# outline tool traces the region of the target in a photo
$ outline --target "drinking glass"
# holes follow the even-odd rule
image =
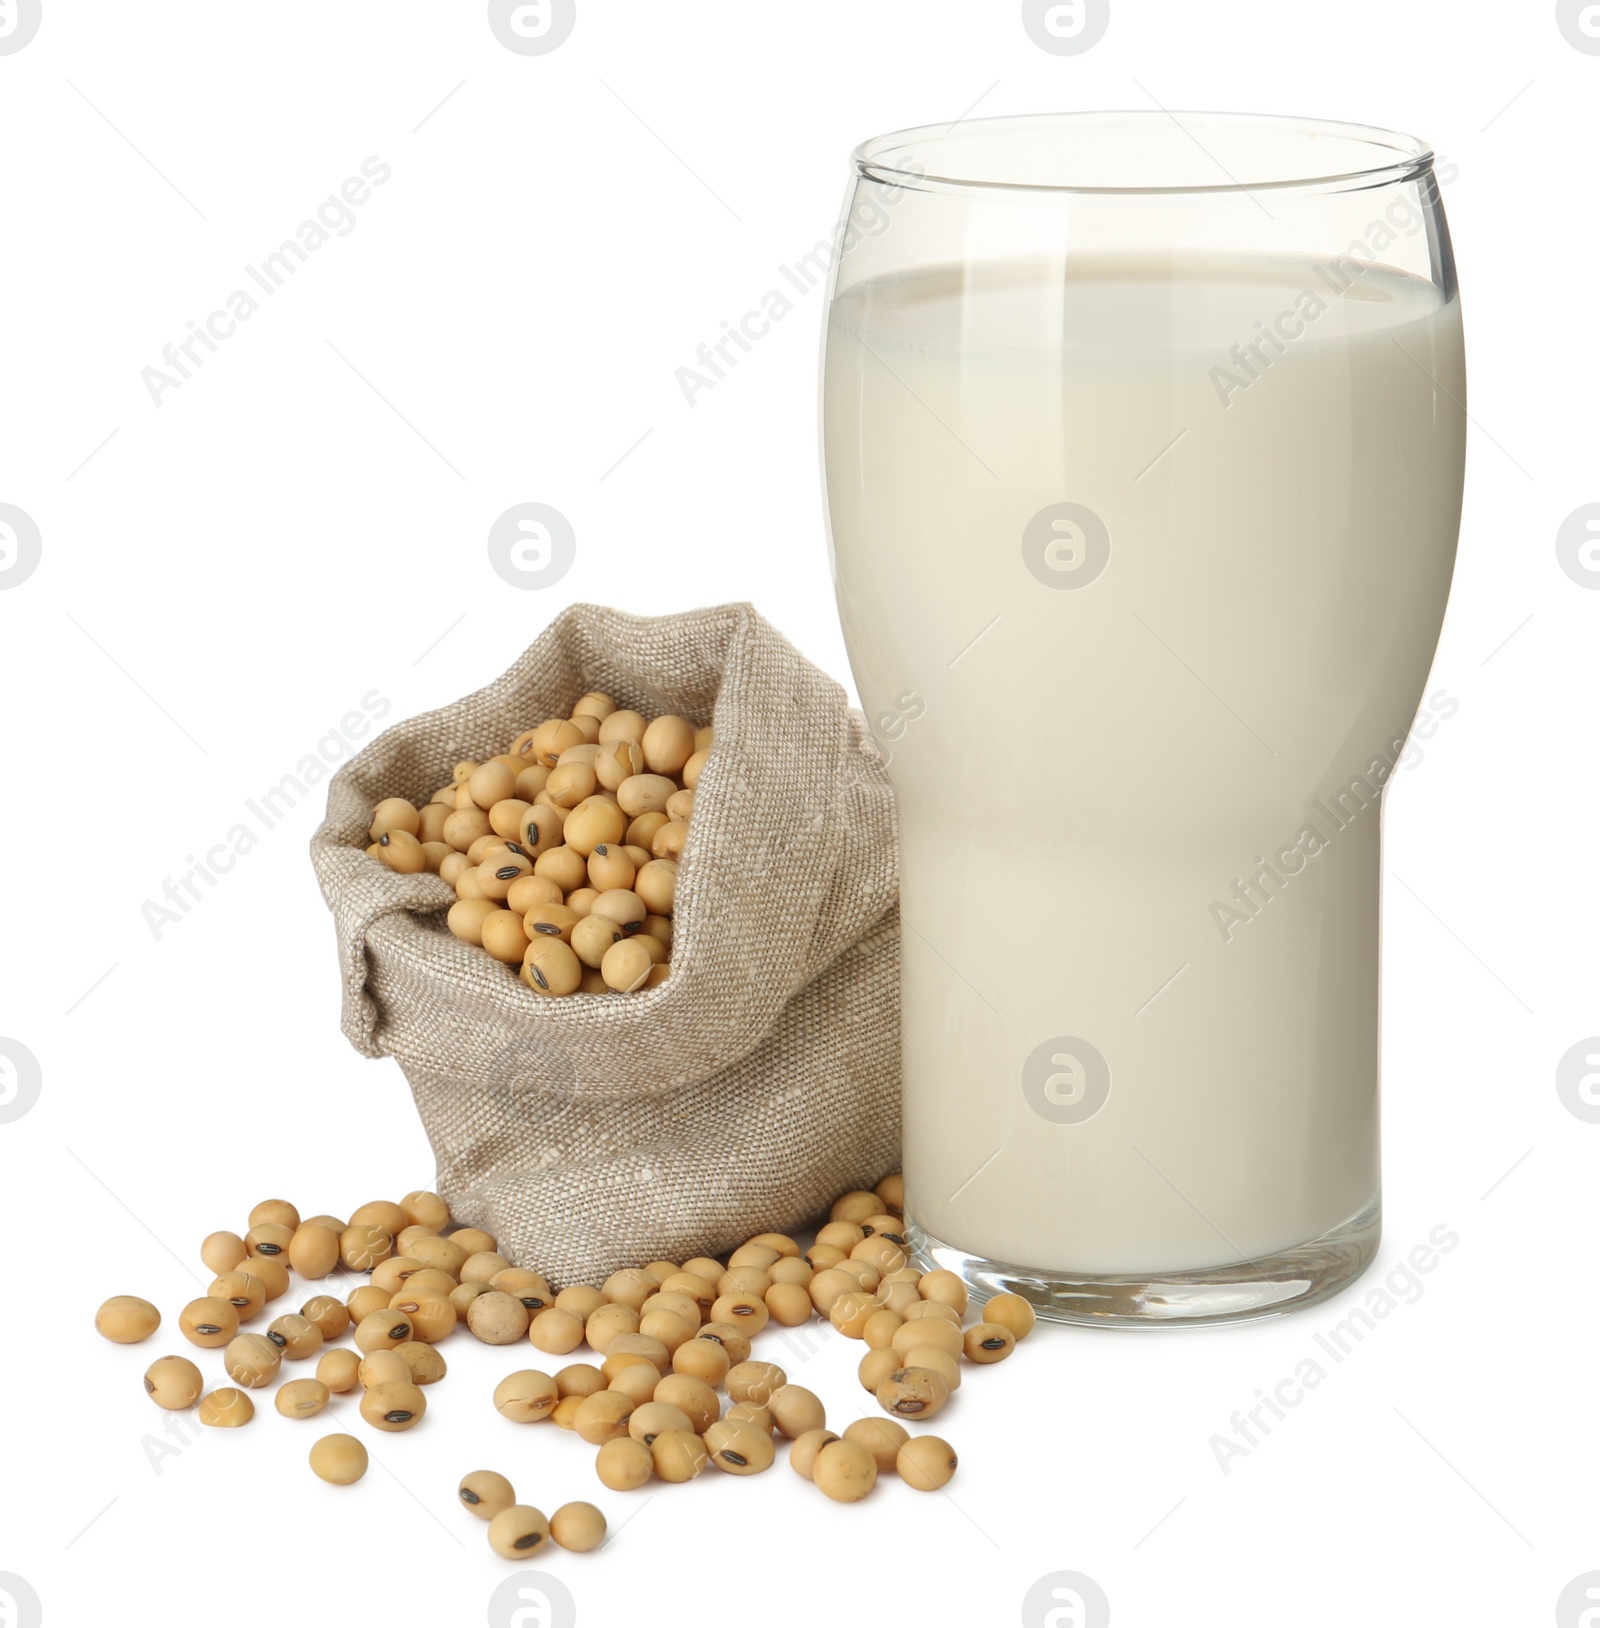
[[[1456,276],[1432,153],[1420,140],[1354,124],[1249,116],[1133,111],[968,121],[889,134],[857,148],[827,314],[822,433],[835,589],[856,682],[901,805],[905,1213],[920,1260],[957,1270],[981,1296],[1010,1289],[1059,1320],[1138,1326],[1226,1321],[1310,1306],[1355,1278],[1379,1240],[1379,897],[1382,794],[1404,757],[1444,616],[1460,519],[1465,439],[1464,356]]]

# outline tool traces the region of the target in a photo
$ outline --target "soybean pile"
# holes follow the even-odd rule
[[[649,719],[597,691],[577,699],[568,717],[548,719],[516,736],[502,756],[456,763],[451,780],[420,807],[399,796],[385,799],[374,808],[367,854],[404,874],[433,870],[456,889],[447,924],[455,936],[520,969],[521,980],[540,996],[638,991],[669,978],[678,864],[688,840],[697,785],[713,744],[713,731],[671,714]]]
[[[293,1422],[317,1418],[336,1394],[359,1393],[358,1416],[369,1430],[400,1436],[425,1422],[428,1387],[446,1379],[444,1347],[459,1328],[489,1346],[528,1346],[548,1357],[579,1360],[511,1370],[487,1400],[507,1422],[565,1430],[593,1449],[596,1478],[614,1493],[694,1479],[708,1467],[742,1477],[767,1471],[786,1441],[790,1467],[832,1501],[858,1503],[887,1474],[920,1491],[939,1490],[955,1475],[958,1457],[946,1439],[906,1429],[934,1418],[948,1403],[968,1368],[1004,1361],[1035,1325],[1032,1305],[1016,1294],[995,1295],[971,1321],[966,1283],[950,1271],[918,1271],[903,1235],[903,1181],[897,1174],[839,1198],[808,1249],[781,1232],[760,1233],[721,1259],[657,1260],[557,1292],[541,1273],[511,1263],[484,1230],[455,1224],[443,1199],[427,1190],[363,1204],[347,1218],[301,1213],[281,1198],[255,1205],[243,1234],[219,1230],[204,1238],[199,1256],[215,1280],[177,1313],[178,1332],[198,1351],[217,1351],[228,1383],[211,1387],[191,1357],[165,1354],[147,1367],[143,1388],[157,1407],[197,1411],[208,1428],[244,1428],[257,1414],[252,1395],[275,1384],[274,1411]],[[487,1522],[490,1547],[505,1558],[524,1558],[548,1544],[588,1551],[605,1542],[605,1516],[591,1503],[566,1503],[548,1518],[496,1470],[465,1474],[455,1492],[461,1507]],[[819,1317],[864,1346],[857,1379],[880,1410],[832,1431],[823,1401],[755,1351],[765,1329],[802,1326]],[[143,1343],[163,1326],[160,1311],[142,1296],[117,1294],[98,1309],[96,1329],[116,1344]],[[368,1468],[368,1451],[356,1435],[322,1436],[308,1452],[312,1473],[334,1486],[358,1483]],[[290,1292],[291,1272],[314,1289],[297,1312],[271,1312]],[[348,1294],[340,1272],[363,1279]]]

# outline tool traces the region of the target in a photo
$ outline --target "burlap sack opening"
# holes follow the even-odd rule
[[[803,657],[748,604],[648,619],[585,604],[562,613],[503,677],[453,705],[386,730],[334,777],[311,857],[336,927],[343,986],[342,1029],[359,1052],[400,1062],[438,1161],[437,1186],[458,1218],[487,1228],[510,1256],[562,1283],[596,1282],[620,1267],[725,1250],[758,1230],[801,1227],[844,1189],[871,1184],[898,1165],[900,1068],[896,833],[890,781],[840,686]],[[364,855],[373,805],[385,795],[426,801],[462,758],[483,759],[592,688],[646,714],[670,711],[716,727],[678,880],[671,979],[639,994],[540,998],[481,950],[452,938],[444,922],[455,891],[435,875],[401,876]]]

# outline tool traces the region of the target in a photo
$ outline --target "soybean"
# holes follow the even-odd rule
[[[731,1324],[714,1320],[704,1324],[697,1338],[719,1344],[728,1354],[731,1366],[749,1361],[751,1348],[750,1337],[746,1331]]]
[[[672,1354],[672,1368],[676,1374],[692,1377],[714,1386],[722,1383],[733,1363],[727,1349],[714,1338],[697,1337],[684,1343]]]
[[[678,775],[694,752],[694,729],[684,718],[670,714],[656,718],[646,728],[640,743],[647,767],[655,774],[665,776]]]
[[[174,1411],[186,1410],[198,1402],[204,1387],[200,1372],[194,1363],[183,1357],[169,1355],[157,1359],[147,1370],[144,1377],[144,1387],[148,1395],[159,1407]]]
[[[850,1258],[868,1263],[882,1274],[892,1273],[905,1265],[906,1251],[890,1234],[879,1233],[864,1240],[853,1248]]]
[[[957,1467],[957,1455],[949,1443],[935,1436],[926,1435],[912,1438],[902,1445],[897,1454],[895,1466],[902,1480],[915,1489],[925,1491],[939,1490],[951,1480]]]
[[[907,1430],[895,1420],[879,1418],[862,1418],[851,1423],[843,1433],[845,1439],[859,1442],[872,1453],[879,1473],[886,1474],[895,1468],[898,1453],[910,1438]]]
[[[453,1278],[457,1277],[468,1256],[464,1248],[453,1238],[434,1236],[416,1240],[411,1247],[412,1257],[423,1263],[423,1268],[442,1271]]]
[[[255,1411],[254,1404],[247,1391],[224,1386],[201,1397],[197,1415],[202,1425],[215,1428],[238,1428],[252,1421]]]
[[[632,890],[651,914],[666,917],[671,915],[674,909],[678,870],[677,863],[669,859],[654,858],[639,868],[633,880]]]
[[[451,780],[421,807],[405,798],[384,798],[373,810],[368,853],[405,875],[433,870],[457,892],[447,923],[452,934],[518,971],[529,989],[543,996],[643,991],[670,979],[677,864],[687,837],[712,733],[673,713],[649,719],[604,697],[578,703],[598,710],[548,720],[519,734],[504,755],[456,764]],[[560,938],[579,958],[534,949],[537,932],[560,924]],[[616,957],[607,976],[604,959],[620,940],[638,937],[642,947]],[[575,924],[596,914],[615,920],[620,936],[597,923],[573,939]],[[392,1236],[401,1226],[357,1215],[352,1221],[374,1221]],[[215,1271],[238,1264],[219,1247]],[[275,1213],[266,1219],[295,1229],[299,1223]],[[534,917],[540,908],[560,909],[562,918]],[[351,1269],[368,1270],[375,1261],[351,1262]],[[442,1216],[422,1224],[442,1227]]]
[[[622,926],[609,917],[592,912],[579,920],[572,929],[570,942],[574,952],[585,966],[594,969],[600,969],[605,955],[613,945],[621,942],[624,936]]]
[[[636,1405],[631,1398],[619,1391],[608,1389],[583,1399],[574,1413],[574,1427],[580,1437],[595,1447],[617,1437],[627,1434],[627,1422]]]
[[[744,1422],[752,1424],[770,1436],[776,1428],[771,1409],[763,1405],[748,1401],[733,1404],[722,1416],[724,1420]]]
[[[943,1379],[949,1391],[953,1393],[960,1387],[961,1381],[960,1365],[956,1357],[945,1351],[930,1347],[913,1347],[901,1355],[902,1366],[926,1368]]]
[[[692,1430],[692,1421],[683,1410],[669,1403],[650,1401],[635,1408],[628,1421],[628,1435],[650,1447],[657,1436],[668,1430]]]
[[[773,1280],[767,1271],[758,1267],[745,1265],[731,1267],[721,1276],[716,1285],[718,1296],[738,1295],[763,1296],[772,1285]],[[713,1319],[717,1317],[714,1304],[712,1310]],[[731,1318],[724,1317],[716,1320],[731,1321]]]
[[[880,1386],[901,1366],[901,1355],[890,1348],[880,1348],[869,1351],[860,1364],[858,1370],[858,1378],[865,1389],[875,1394]]]
[[[830,1222],[842,1221],[858,1223],[880,1212],[881,1204],[876,1193],[857,1190],[845,1194],[835,1201],[830,1211]]]
[[[665,1432],[656,1437],[649,1451],[657,1478],[670,1483],[682,1483],[692,1479],[704,1469],[709,1456],[706,1445],[701,1436],[693,1431],[674,1430]]]
[[[635,741],[622,739],[601,743],[592,766],[599,784],[606,790],[615,792],[625,780],[644,771],[646,767],[644,753]]]
[[[464,1320],[473,1300],[491,1291],[486,1281],[465,1281],[449,1292],[448,1298],[459,1319]]]
[[[470,1331],[482,1342],[493,1345],[507,1345],[521,1339],[527,1334],[530,1324],[530,1312],[519,1298],[502,1290],[492,1290],[473,1299],[468,1308],[466,1320]]]
[[[962,1353],[964,1340],[962,1331],[958,1326],[936,1319],[920,1319],[904,1322],[891,1336],[890,1347],[903,1355],[918,1347],[930,1347],[956,1357]]]
[[[829,1309],[829,1319],[838,1331],[850,1338],[862,1339],[867,1322],[878,1312],[878,1305],[870,1294],[859,1290],[842,1293],[834,1299]]]
[[[787,1376],[781,1368],[774,1364],[755,1361],[744,1361],[730,1370],[726,1382],[727,1393],[733,1401],[753,1401],[764,1406],[776,1391],[787,1384]]]
[[[236,1336],[239,1326],[239,1313],[229,1301],[214,1297],[203,1297],[188,1303],[180,1314],[179,1329],[192,1344],[205,1349],[219,1348],[226,1345]]]
[[[260,1313],[266,1302],[266,1288],[261,1278],[249,1271],[238,1269],[221,1274],[213,1281],[207,1292],[208,1297],[227,1300],[239,1314],[240,1323],[248,1322]]]
[[[460,1228],[451,1233],[451,1240],[456,1243],[469,1255],[495,1251],[496,1245],[494,1238],[482,1229],[468,1226]]]
[[[609,1302],[625,1306],[636,1312],[640,1310],[645,1302],[656,1290],[656,1281],[645,1271],[634,1269],[627,1269],[611,1274],[602,1286],[602,1292]]]
[[[158,1309],[148,1301],[136,1296],[120,1295],[106,1300],[98,1310],[95,1320],[96,1329],[106,1339],[118,1344],[133,1344],[145,1340],[159,1328],[161,1319]]]
[[[357,1439],[348,1435],[336,1434],[321,1439],[312,1447],[309,1457],[311,1469],[321,1479],[334,1485],[349,1485],[361,1479],[368,1468],[368,1454],[363,1444]]]
[[[281,1349],[272,1341],[260,1334],[241,1334],[230,1342],[224,1353],[224,1366],[229,1376],[238,1384],[251,1389],[262,1388],[278,1375],[282,1359]]]
[[[414,1339],[396,1347],[392,1354],[402,1360],[409,1372],[411,1381],[419,1387],[436,1383],[444,1378],[447,1371],[445,1359],[428,1343]]]
[[[357,1373],[362,1390],[369,1390],[381,1384],[390,1383],[413,1383],[409,1366],[399,1354],[397,1349],[377,1350],[362,1358]]]
[[[376,1226],[353,1221],[341,1236],[341,1260],[350,1271],[369,1272],[393,1254],[393,1242],[391,1234]]]
[[[512,1505],[496,1514],[489,1523],[488,1537],[490,1546],[496,1554],[508,1559],[524,1559],[539,1551],[549,1537],[549,1524],[542,1512],[530,1506]]]
[[[280,1346],[286,1358],[293,1361],[307,1360],[319,1351],[323,1343],[323,1336],[317,1324],[301,1314],[287,1314],[276,1319],[267,1327],[267,1337]]]
[[[638,1311],[624,1304],[608,1304],[597,1309],[586,1321],[586,1342],[597,1352],[605,1356],[612,1341],[623,1334],[637,1331],[640,1319]]]
[[[1008,1330],[1016,1341],[1022,1340],[1035,1326],[1036,1314],[1032,1305],[1019,1294],[1004,1293],[992,1297],[983,1308],[984,1321],[995,1324]]]
[[[409,1317],[405,1313],[385,1308],[373,1311],[361,1319],[354,1332],[354,1342],[365,1355],[380,1350],[389,1350],[414,1338],[414,1328]]]
[[[361,1361],[356,1352],[345,1349],[338,1349],[325,1352],[317,1364],[316,1377],[334,1394],[346,1394],[358,1384]]]
[[[828,1267],[814,1273],[808,1287],[808,1293],[817,1312],[823,1316],[830,1316],[834,1301],[844,1294],[857,1290],[856,1278],[838,1267]]]
[[[473,771],[467,782],[468,794],[479,809],[487,810],[514,794],[516,777],[512,770],[505,765],[491,761],[483,764]]]
[[[370,1284],[366,1284],[351,1293],[346,1304],[353,1325],[358,1326],[364,1318],[374,1312],[386,1309],[393,1297],[385,1291]]]
[[[213,1273],[220,1274],[232,1271],[248,1256],[248,1250],[243,1239],[235,1233],[222,1231],[209,1234],[202,1243],[200,1251],[202,1261]]]
[[[821,1400],[810,1390],[799,1385],[785,1384],[772,1393],[767,1404],[778,1431],[786,1437],[793,1439],[811,1430],[823,1428],[826,1421],[826,1412]]]
[[[500,1271],[509,1270],[511,1263],[494,1249],[491,1245],[475,1247],[462,1263],[458,1276],[462,1283],[481,1282],[487,1285]],[[460,1232],[453,1241],[460,1242],[466,1235]]]
[[[608,1389],[627,1397],[636,1407],[651,1401],[662,1376],[662,1371],[646,1360],[640,1359],[621,1371],[609,1381]]]
[[[720,1415],[720,1404],[715,1390],[705,1381],[686,1374],[673,1373],[663,1377],[654,1392],[654,1400],[678,1407],[688,1416],[695,1431],[703,1434]]]
[[[541,940],[558,939],[570,945],[573,930],[584,918],[565,904],[538,904],[527,912],[523,921],[529,943]]]
[[[492,1471],[477,1470],[463,1477],[458,1487],[458,1496],[463,1505],[472,1513],[485,1521],[491,1521],[495,1515],[515,1504],[515,1494],[511,1484],[504,1476]]]
[[[507,1376],[494,1390],[494,1405],[503,1417],[517,1423],[529,1423],[547,1419],[554,1411],[561,1398],[556,1381],[550,1375],[534,1370],[522,1370]]]
[[[738,1475],[751,1475],[766,1470],[774,1463],[775,1449],[771,1434],[746,1420],[723,1419],[713,1424],[704,1432],[705,1447],[712,1463],[727,1473]]]
[[[699,1326],[698,1315],[691,1320],[673,1309],[661,1307],[647,1312],[641,1317],[640,1334],[659,1340],[665,1348],[664,1359],[696,1334]]]
[[[1015,1348],[1015,1337],[1011,1330],[1001,1324],[985,1321],[974,1325],[966,1330],[962,1338],[964,1354],[975,1363],[990,1364],[1004,1360]]]
[[[412,1223],[437,1229],[449,1223],[450,1217],[448,1205],[439,1195],[427,1190],[415,1190],[400,1200],[400,1206]]]
[[[601,1445],[596,1456],[596,1474],[602,1483],[612,1490],[623,1491],[634,1490],[646,1483],[653,1473],[654,1463],[651,1447],[630,1435],[613,1437]]]
[[[308,1418],[320,1413],[326,1408],[329,1398],[329,1388],[319,1380],[313,1378],[293,1380],[280,1387],[275,1397],[275,1407],[280,1414],[290,1418]]]
[[[268,1222],[254,1225],[246,1235],[244,1240],[251,1256],[267,1256],[272,1257],[285,1256],[294,1235],[293,1229],[280,1224]]]
[[[805,1432],[795,1439],[790,1451],[789,1463],[796,1473],[809,1481],[813,1476],[816,1459],[822,1448],[830,1443],[841,1439],[836,1433],[823,1428],[817,1428]]]
[[[823,1446],[816,1458],[811,1479],[826,1496],[837,1502],[853,1503],[867,1496],[876,1484],[879,1469],[873,1453],[858,1440],[841,1439]]]
[[[553,1305],[538,1313],[529,1326],[529,1340],[536,1348],[549,1354],[562,1355],[570,1353],[583,1343],[584,1321],[572,1312]]]
[[[555,1308],[570,1313],[584,1322],[607,1301],[601,1291],[589,1285],[570,1285],[556,1296]]]
[[[924,1300],[919,1298],[906,1309],[902,1314],[907,1322],[925,1319],[935,1319],[959,1328],[961,1319],[960,1314],[947,1304],[936,1300]]]
[[[427,858],[417,837],[401,831],[384,832],[376,841],[379,857],[393,870],[402,874],[417,874],[427,869]]]
[[[602,744],[621,739],[629,740],[637,744],[642,740],[648,722],[639,712],[629,709],[614,710],[602,720],[598,739]]]
[[[882,1275],[879,1270],[866,1261],[852,1258],[847,1258],[838,1263],[836,1270],[845,1274],[853,1279],[856,1288],[869,1294],[875,1293],[880,1286]]]
[[[929,1418],[938,1412],[949,1398],[949,1387],[940,1375],[928,1369],[919,1367],[896,1368],[877,1388],[876,1398],[886,1412],[909,1418]]]
[[[553,1303],[554,1293],[547,1281],[539,1274],[519,1268],[508,1268],[491,1278],[491,1288],[511,1294],[519,1299],[532,1317]]]
[[[401,831],[414,836],[419,828],[420,818],[418,809],[407,800],[400,798],[386,798],[377,803],[369,833],[372,840],[377,840],[387,831]]]
[[[923,1274],[918,1286],[923,1299],[946,1305],[959,1314],[965,1311],[969,1298],[966,1284],[958,1275],[946,1269]]]
[[[457,938],[474,945],[482,945],[482,925],[489,916],[499,913],[499,906],[493,901],[475,896],[459,899],[451,906],[446,919],[449,931]]]
[[[416,1385],[403,1382],[386,1382],[367,1390],[361,1398],[360,1409],[363,1418],[377,1429],[387,1432],[407,1431],[420,1421],[426,1410],[426,1400],[423,1393]]]
[[[391,1308],[402,1311],[411,1319],[415,1340],[435,1343],[447,1337],[455,1328],[459,1320],[457,1311],[444,1289],[417,1289],[414,1279],[391,1300]]]
[[[498,909],[485,916],[479,925],[479,943],[495,959],[510,965],[521,965],[531,943],[524,919],[511,909]],[[536,908],[549,910],[556,907],[545,905]]]
[[[585,1552],[598,1548],[605,1539],[607,1528],[605,1518],[600,1510],[588,1502],[574,1501],[559,1507],[549,1519],[549,1535],[560,1546],[570,1551]]]
[[[582,978],[582,964],[569,945],[558,938],[532,943],[523,964],[523,980],[539,994],[558,997],[572,994],[577,990]]]
[[[340,1263],[340,1235],[323,1225],[315,1223],[303,1223],[292,1235],[288,1249],[289,1263],[297,1273],[309,1279],[321,1279],[331,1274]]]
[[[262,1255],[251,1257],[244,1268],[261,1283],[266,1304],[287,1293],[289,1285],[288,1267],[275,1257]]]
[[[688,824],[681,820],[672,820],[657,831],[651,842],[651,853],[655,859],[675,862],[680,860],[688,837]]]
[[[559,1391],[563,1399],[570,1396],[585,1397],[607,1388],[607,1381],[599,1369],[592,1364],[580,1362],[563,1367],[554,1376]]]

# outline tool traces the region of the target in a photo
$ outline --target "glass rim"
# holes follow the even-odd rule
[[[1270,114],[1158,109],[1107,109],[996,116],[906,128],[867,139],[852,150],[852,165],[858,177],[912,189],[1034,194],[1164,196],[1207,194],[1248,194],[1260,191],[1334,191],[1361,190],[1422,178],[1433,166],[1435,150],[1422,139],[1382,127],[1347,121]],[[1203,141],[1181,121],[1193,121],[1199,130],[1226,125],[1286,136],[1334,137],[1370,149],[1374,163],[1309,175],[1238,178],[1212,157],[1226,178],[1206,183],[1094,184],[1074,181],[1046,182],[937,173],[935,165],[913,169],[893,160],[916,160],[931,156],[931,149],[962,131],[964,138],[1016,134],[1025,124],[1053,130],[1174,126],[1210,157]]]

